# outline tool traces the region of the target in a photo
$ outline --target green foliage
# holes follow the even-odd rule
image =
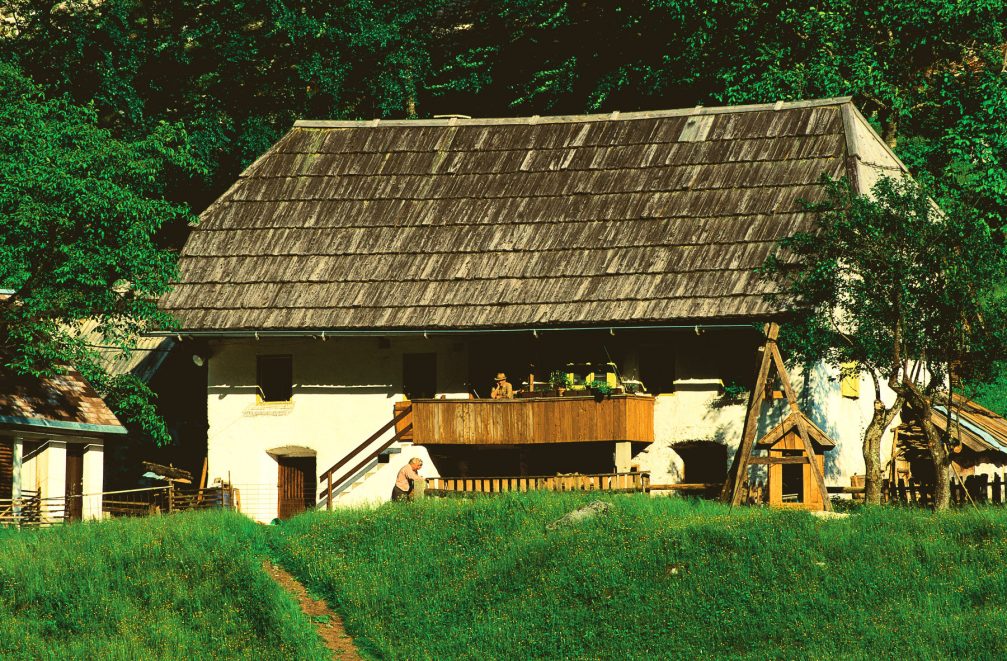
[[[994,361],[990,369],[990,376],[983,382],[969,383],[966,387],[966,395],[980,404],[1002,416],[1007,417],[1007,362],[1001,361]]]
[[[261,528],[243,516],[229,513],[199,513],[68,526],[36,531],[0,530],[4,551],[0,566],[0,653],[4,658],[119,659],[192,657],[197,658],[326,659],[326,650],[294,601],[264,571],[262,563],[268,552]]]
[[[978,380],[988,376],[991,356],[1003,354],[1002,320],[1007,309],[1000,287],[1007,269],[1007,256],[984,219],[972,210],[953,203],[942,211],[937,209],[924,188],[914,182],[883,177],[872,189],[872,198],[854,194],[845,181],[827,181],[828,200],[812,207],[817,213],[814,229],[780,241],[781,251],[773,255],[761,269],[763,274],[775,278],[782,290],[772,298],[792,315],[781,337],[790,356],[801,362],[825,360],[838,369],[845,363],[856,362],[882,382],[891,378],[915,380],[929,395],[941,389],[949,365],[954,364],[958,375]],[[922,360],[927,368],[913,379],[906,371],[906,361]]]
[[[738,384],[733,381],[724,385],[723,389],[722,400],[726,403],[743,403],[748,392],[747,388],[743,385]]]
[[[805,513],[733,508],[712,503],[636,496],[601,496],[615,506],[612,513],[548,534],[544,526],[589,499],[585,496],[528,493],[464,501],[428,499],[403,507],[305,514],[272,531],[285,566],[339,609],[358,645],[380,658],[665,658],[672,649],[676,658],[862,658],[885,654],[933,658],[1005,655],[1002,603],[1007,593],[1000,562],[1007,560],[1007,518],[1000,509],[942,513],[870,508],[846,520],[819,520]]]
[[[109,399],[117,413],[140,413],[140,422],[162,440],[165,435],[155,416],[138,399],[145,391],[135,383],[109,381],[92,350],[77,333],[81,321],[94,320],[109,345],[128,350],[137,333],[151,324],[170,325],[170,319],[156,309],[156,301],[175,274],[174,254],[157,246],[157,231],[167,222],[190,219],[186,206],[163,199],[164,180],[177,170],[193,167],[185,147],[185,135],[178,126],[162,124],[140,141],[122,141],[98,127],[94,110],[75,106],[63,98],[46,99],[34,84],[9,65],[0,63],[0,219],[0,288],[14,292],[0,302],[0,352],[4,365],[22,374],[50,375],[68,365],[78,367]]]
[[[570,388],[573,384],[573,380],[569,373],[560,370],[556,370],[550,373],[549,383],[555,388]]]
[[[1004,225],[1007,150],[1004,112],[1007,77],[1003,73],[1003,45],[1007,40],[1007,0],[972,2],[882,0],[869,5],[843,0],[816,2],[657,0],[645,3],[567,2],[563,0],[513,0],[506,2],[363,0],[280,2],[275,0],[154,2],[108,0],[98,3],[16,0],[7,4],[17,26],[0,34],[0,59],[17,62],[50,90],[94,103],[103,125],[126,138],[146,136],[163,120],[183,122],[210,177],[200,186],[184,177],[171,181],[172,189],[199,210],[231,183],[237,173],[299,118],[403,117],[455,112],[484,117],[642,110],[850,95],[921,178],[947,179],[949,192],[981,202],[995,228]]]
[[[607,396],[611,394],[612,388],[607,381],[603,381],[595,379],[585,383],[587,388],[602,396]]]

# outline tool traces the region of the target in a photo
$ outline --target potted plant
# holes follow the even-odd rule
[[[593,380],[585,384],[591,391],[597,400],[600,400],[610,396],[613,390],[612,386],[606,381]]]
[[[733,382],[723,385],[722,393],[719,399],[715,402],[715,406],[721,407],[744,403],[748,392],[745,386]]]
[[[551,372],[549,382],[556,391],[558,396],[563,396],[565,390],[573,384],[569,374],[556,369],[555,371]]]

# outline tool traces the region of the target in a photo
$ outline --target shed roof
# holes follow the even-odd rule
[[[744,321],[773,314],[764,297],[768,286],[753,273],[779,238],[810,227],[812,219],[800,202],[821,195],[820,176],[846,176],[852,102],[844,98],[799,103],[582,116],[499,119],[344,122],[301,121],[251,166],[204,214],[180,255],[180,282],[161,302],[180,321],[183,332],[493,329]]]
[[[54,377],[41,379],[28,376],[19,376],[5,368],[0,368],[0,428],[13,428],[57,434],[125,434],[126,430],[88,382],[74,369]]]

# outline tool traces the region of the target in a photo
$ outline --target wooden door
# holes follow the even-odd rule
[[[65,496],[65,508],[64,515],[67,521],[80,521],[82,517],[83,465],[84,446],[80,444],[68,444],[66,449]]]
[[[281,456],[277,458],[278,468],[278,518],[287,519],[315,506],[315,493],[317,484],[316,463],[315,457],[287,457]]]
[[[0,499],[8,499],[12,497],[13,475],[13,441],[10,439],[0,439]]]

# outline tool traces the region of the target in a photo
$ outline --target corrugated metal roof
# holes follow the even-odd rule
[[[551,118],[346,122],[301,122],[242,174],[237,183],[205,212],[180,256],[180,282],[161,304],[180,320],[183,331],[313,329],[457,329],[635,324],[753,319],[773,314],[764,297],[770,286],[752,273],[779,238],[812,226],[801,200],[820,197],[819,177],[846,175],[848,139],[842,115],[852,107],[845,98],[802,103]]]

